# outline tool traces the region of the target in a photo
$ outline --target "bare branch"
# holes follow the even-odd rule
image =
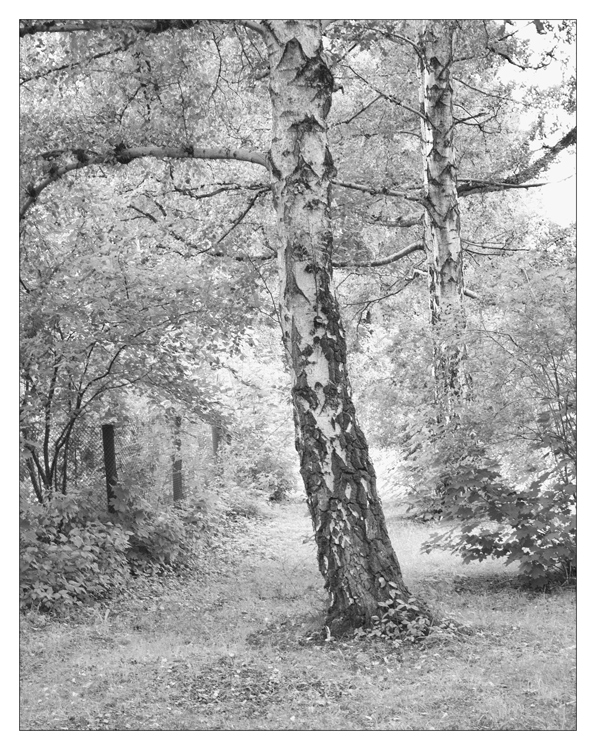
[[[383,195],[391,197],[401,198],[407,200],[420,203],[424,202],[423,196],[414,196],[405,192],[394,191],[388,188],[374,188],[369,186],[337,180],[334,180],[332,184],[349,189],[367,193],[373,195]]]
[[[524,184],[519,184],[504,181],[498,182],[489,180],[473,179],[462,180],[463,184],[458,185],[458,196],[464,196],[477,193],[484,193],[507,190],[508,189],[526,189],[544,186],[550,184],[548,181],[544,182]]]
[[[227,230],[224,233],[214,244],[214,247],[218,245],[240,224],[253,207],[260,196],[264,194],[268,190],[264,190],[257,193],[249,200],[247,205],[233,221],[231,227]]]
[[[483,180],[465,179],[458,182],[458,195],[462,196],[477,193],[485,193],[514,188],[526,188],[543,186],[550,183],[546,182],[527,184],[523,184],[535,178],[543,171],[548,168],[562,151],[577,142],[577,127],[575,126],[552,147],[548,148],[547,153],[538,159],[525,169],[516,174],[503,178],[498,178],[494,180]]]
[[[365,105],[359,110],[354,114],[352,115],[346,120],[341,121],[337,123],[339,125],[348,124],[355,119],[364,112],[371,106],[382,98],[380,94],[375,97],[369,103]]]
[[[129,208],[130,208],[136,211],[143,216],[147,218],[151,221],[155,223],[159,223],[157,218],[148,212],[144,211],[133,204],[129,204]]]
[[[376,302],[395,296],[403,291],[413,282],[416,277],[416,268],[414,268],[411,275],[407,275],[395,281],[390,287],[388,292],[379,297],[366,300],[361,300],[354,302],[345,302],[345,306],[353,306],[364,305],[368,307]]]
[[[403,103],[393,96],[382,91],[377,88],[349,65],[345,66],[358,78],[366,84],[381,97],[394,104],[410,112],[424,120],[428,121],[424,113]]]
[[[219,250],[209,249],[202,248],[192,241],[169,227],[162,227],[162,230],[177,241],[196,252],[193,254],[185,254],[173,248],[168,248],[158,244],[157,247],[174,252],[187,260],[191,258],[195,258],[199,255],[208,255],[212,257],[225,257],[232,260],[240,262],[261,260],[265,261],[274,258],[276,254],[257,256],[251,256],[245,253],[238,253],[233,256],[226,255],[223,251]],[[243,219],[248,213],[258,198],[270,189],[266,187],[251,199],[247,208],[234,221],[232,225],[211,247],[214,248],[221,243],[224,238],[240,224]],[[134,210],[152,222],[159,224],[159,220],[154,215],[139,208],[133,204],[129,204],[129,208]]]
[[[510,97],[504,96],[497,94],[491,93],[474,86],[460,78],[452,76],[453,80],[474,91],[488,97],[495,98],[501,101],[505,101],[513,103],[517,105],[523,104]]]
[[[531,252],[531,248],[515,247],[508,246],[507,244],[483,243],[476,242],[462,237],[462,245],[467,252],[473,254],[487,256],[497,255],[502,256],[506,252]],[[470,247],[477,247],[492,251],[488,253],[483,253],[470,249]]]
[[[63,65],[45,70],[20,79],[20,86],[34,80],[65,70],[70,70],[75,67],[80,67],[94,60],[100,59],[111,54],[128,50],[135,41],[131,39],[118,46],[77,61],[70,61]]]
[[[380,259],[364,262],[342,261],[333,263],[333,268],[358,267],[376,267],[388,265],[398,260],[411,254],[416,251],[424,249],[424,244],[420,240],[407,246],[393,255]]]
[[[371,223],[379,224],[386,227],[399,228],[407,228],[423,224],[423,214],[417,214],[412,214],[408,216],[400,216],[395,219],[385,219],[380,216],[371,216],[370,219]]]
[[[379,30],[382,35],[387,38],[393,41],[396,40],[404,42],[412,47],[416,53],[419,58],[421,54],[420,46],[412,40],[404,35],[394,32],[390,32]]]
[[[228,192],[246,190],[250,190],[267,191],[271,189],[270,186],[263,183],[256,183],[244,185],[237,183],[239,184],[224,184],[208,192],[202,193],[198,193],[194,192],[199,188],[184,188],[173,184],[173,191],[187,196],[195,200],[203,200],[201,199],[212,197],[223,192]]]

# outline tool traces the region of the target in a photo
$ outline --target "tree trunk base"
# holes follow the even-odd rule
[[[405,636],[412,636],[416,639],[424,637],[429,634],[434,619],[428,606],[423,602],[411,596],[407,588],[400,589],[387,585],[384,597],[378,600],[375,608],[365,612],[361,608],[353,607],[345,609],[331,606],[328,611],[325,623],[325,627],[329,635],[336,637],[343,637],[353,634],[358,630],[371,631],[390,638],[399,638]]]

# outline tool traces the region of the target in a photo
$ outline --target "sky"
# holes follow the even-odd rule
[[[576,171],[575,156],[571,154],[565,154],[544,176],[545,181],[552,183],[547,186],[537,189],[537,206],[542,213],[553,221],[564,226],[568,225],[576,220],[576,203],[577,199],[576,182]]]

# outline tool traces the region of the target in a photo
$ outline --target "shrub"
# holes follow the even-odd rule
[[[118,488],[113,503],[117,513],[97,509],[102,506],[90,493],[71,492],[66,495],[55,495],[47,506],[24,500],[21,509],[21,560],[20,581],[22,606],[39,607],[45,610],[57,610],[65,605],[80,604],[103,598],[124,588],[130,575],[144,569],[158,571],[188,567],[193,554],[192,541],[200,526],[193,510],[165,507],[125,486]]]
[[[21,511],[20,547],[20,584],[22,605],[47,610],[55,610],[69,604],[79,604],[103,597],[125,585],[129,573],[126,554],[129,544],[129,533],[116,525],[107,516],[94,518],[90,515],[88,497],[78,493],[56,496],[50,505],[25,504]]]
[[[539,476],[525,491],[511,491],[500,482],[498,472],[492,469],[467,468],[451,478],[444,477],[446,502],[443,511],[444,520],[458,521],[458,526],[440,534],[434,534],[422,547],[427,553],[434,549],[446,549],[462,556],[464,562],[489,558],[505,558],[506,564],[519,563],[519,574],[523,581],[532,588],[543,588],[551,583],[568,579],[576,573],[576,488],[574,483],[556,479],[560,475],[561,465]]]

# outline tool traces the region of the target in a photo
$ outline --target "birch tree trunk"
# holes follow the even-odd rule
[[[436,20],[427,22],[419,40],[420,58],[420,89],[425,198],[424,241],[427,260],[434,353],[433,368],[438,423],[447,424],[457,420],[459,406],[468,395],[470,382],[466,367],[464,288],[459,205],[458,201],[454,144],[453,90],[451,80],[454,36],[457,22]]]
[[[327,116],[331,106],[333,78],[323,54],[321,21],[263,21],[270,65],[270,92],[272,107],[271,176],[281,242],[279,258],[283,336],[293,375],[293,399],[297,448],[318,550],[318,563],[330,597],[327,625],[334,634],[359,626],[371,626],[373,616],[382,614],[378,603],[388,598],[389,582],[405,602],[411,596],[402,578],[399,564],[388,534],[366,440],[357,422],[347,373],[345,336],[332,286],[332,254],[333,238],[330,217],[330,188],[335,169],[327,143]],[[422,604],[422,614],[429,615]]]

